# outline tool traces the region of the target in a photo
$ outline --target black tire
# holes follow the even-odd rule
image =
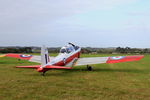
[[[88,71],[92,71],[92,66],[87,65],[87,69]]]

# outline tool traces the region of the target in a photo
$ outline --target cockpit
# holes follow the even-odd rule
[[[60,51],[60,53],[70,53],[74,51],[75,49],[74,50],[73,46],[64,46],[66,47],[62,47]]]
[[[67,52],[65,48],[62,48],[60,51],[60,53],[66,53]]]
[[[60,53],[70,53],[77,50],[79,47],[77,46],[76,46],[69,45],[65,46],[60,49]]]

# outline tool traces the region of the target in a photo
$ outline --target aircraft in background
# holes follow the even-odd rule
[[[73,67],[74,66],[87,65],[87,69],[90,70],[92,70],[92,67],[88,65],[96,64],[107,63],[107,64],[112,63],[117,63],[131,61],[137,61],[143,58],[145,56],[141,55],[131,56],[126,56],[108,57],[94,57],[84,58],[80,58],[81,49],[80,47],[75,45],[71,43],[67,43],[69,44],[65,46],[60,49],[60,53],[55,57],[49,57],[48,54],[48,50],[44,45],[41,49],[41,56],[32,55],[16,54],[6,54],[0,57],[2,57],[6,56],[7,57],[11,57],[26,60],[33,62],[41,63],[41,65],[25,66],[15,66],[18,68],[32,68],[37,70],[37,71],[42,73],[42,75],[44,75],[46,71],[53,69],[72,69]]]

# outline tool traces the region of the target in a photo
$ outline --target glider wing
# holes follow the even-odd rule
[[[84,65],[95,64],[108,63],[106,64],[113,63],[128,62],[129,61],[137,61],[143,58],[145,56],[141,55],[136,55],[138,56],[124,56],[110,57],[97,57],[83,58],[79,58],[76,64],[77,65]]]

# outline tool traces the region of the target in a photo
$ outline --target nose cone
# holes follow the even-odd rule
[[[39,72],[43,72],[43,68],[38,68],[37,71]]]

